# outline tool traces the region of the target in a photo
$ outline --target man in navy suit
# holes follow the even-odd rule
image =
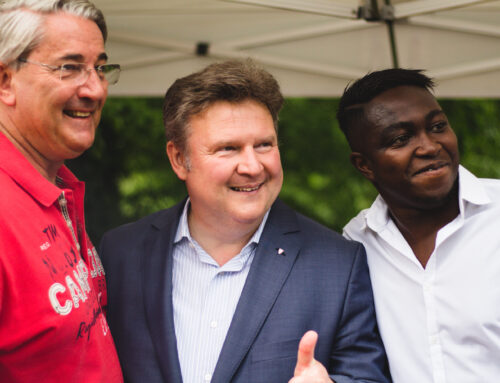
[[[272,76],[249,61],[229,61],[210,65],[201,71],[177,80],[167,92],[164,105],[164,120],[167,138],[166,151],[173,170],[186,185],[189,197],[178,205],[107,233],[103,238],[100,251],[106,273],[108,289],[108,319],[116,344],[126,380],[132,382],[221,382],[294,382],[389,382],[385,353],[377,330],[371,289],[364,248],[295,212],[277,199],[283,180],[277,134],[277,119],[283,100],[278,84]]]

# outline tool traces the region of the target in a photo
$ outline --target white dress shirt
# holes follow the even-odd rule
[[[199,383],[210,382],[221,350],[250,268],[260,237],[269,213],[268,211],[258,229],[240,253],[221,267],[190,235],[187,218],[187,214],[189,203],[189,199],[185,205],[174,241],[173,286],[173,297],[174,321],[181,372],[184,383]]]
[[[344,236],[362,242],[366,248],[375,301],[377,319],[388,357],[394,383],[500,383],[500,180],[479,179],[461,166],[459,172],[459,216],[438,231],[434,250],[424,270],[389,215],[387,206],[380,194],[370,208],[362,211],[344,227]]]

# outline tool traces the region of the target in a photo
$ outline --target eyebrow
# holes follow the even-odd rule
[[[66,60],[75,61],[79,62],[84,61],[84,56],[80,54],[68,54],[66,55],[61,57],[60,60]],[[98,56],[98,60],[96,61],[107,61],[108,59],[108,57],[106,53],[104,52]]]
[[[432,120],[435,117],[442,114],[443,115],[445,116],[445,114],[443,110],[441,109],[437,109],[430,111],[426,116],[426,122],[428,122]]]
[[[409,121],[399,121],[384,128],[383,130],[383,134],[387,134],[391,133],[391,131],[404,128],[410,127],[414,125],[413,122]],[[439,115],[445,115],[444,111],[441,109],[437,109],[430,111],[425,117],[425,122],[428,123],[434,118]]]
[[[240,144],[240,140],[239,142],[237,137],[233,139],[222,139],[219,141],[214,143],[214,146],[220,147],[229,146],[236,146]],[[266,142],[270,141],[278,143],[277,137],[274,135],[268,135],[270,136],[263,137],[255,141],[258,143]]]

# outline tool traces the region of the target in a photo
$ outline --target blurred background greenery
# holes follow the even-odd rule
[[[104,231],[121,224],[132,221],[157,210],[169,207],[184,198],[186,193],[183,183],[178,180],[171,169],[165,154],[165,143],[161,113],[162,98],[110,98],[106,103],[94,146],[82,156],[67,163],[79,178],[86,182],[86,209],[87,231],[97,246]],[[349,161],[349,148],[336,122],[335,115],[338,99],[287,99],[280,115],[279,138],[284,174],[284,184],[280,197],[291,206],[301,212],[338,231],[361,209],[369,207],[376,194],[375,189],[355,171]],[[462,163],[474,173],[480,177],[500,178],[500,158],[497,154],[500,147],[500,100],[439,100],[458,136]]]

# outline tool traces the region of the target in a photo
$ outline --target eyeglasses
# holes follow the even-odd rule
[[[117,83],[119,79],[121,70],[120,65],[116,64],[106,64],[94,66],[93,68],[88,68],[84,63],[65,63],[59,66],[42,63],[28,60],[23,58],[19,58],[18,61],[23,63],[27,63],[41,66],[49,69],[54,72],[58,72],[60,80],[65,81],[72,81],[79,85],[81,85],[85,83],[89,77],[92,70],[95,70],[101,82],[106,81],[109,85],[113,85]]]

